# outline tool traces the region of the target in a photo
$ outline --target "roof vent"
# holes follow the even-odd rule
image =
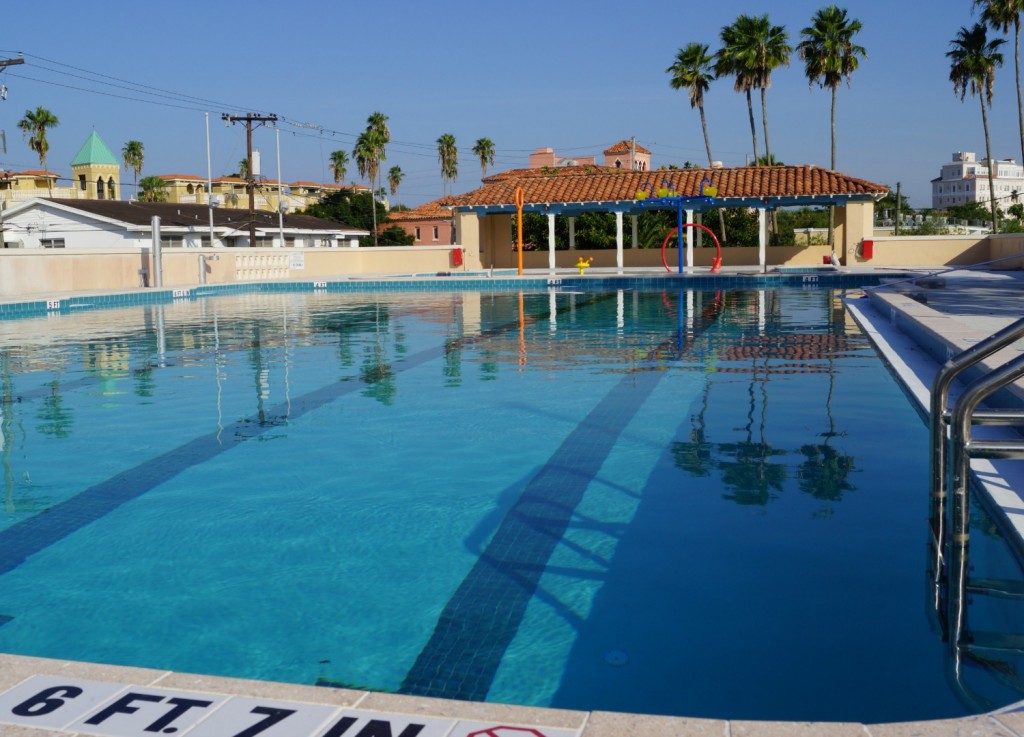
[[[711,168],[715,169],[719,169],[723,168],[723,162],[720,160],[715,160],[711,161]]]

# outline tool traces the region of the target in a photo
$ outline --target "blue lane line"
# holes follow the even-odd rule
[[[526,609],[553,552],[559,545],[578,504],[617,440],[666,372],[655,365],[624,376],[565,440],[542,469],[533,478],[502,521],[492,539],[443,610],[431,636],[398,690],[405,694],[478,701],[484,701],[506,650],[518,631]],[[682,334],[649,352],[653,358],[661,354],[661,348],[676,346],[681,354],[690,348],[695,333],[704,331],[721,313],[721,304],[717,299],[688,336]]]
[[[192,467],[204,463],[242,443],[272,430],[280,430],[275,422],[261,422],[257,414],[225,426],[223,430],[201,436],[99,483],[66,500],[0,531],[0,575],[16,568],[27,558],[55,543]],[[275,416],[296,419],[341,397],[364,389],[367,385],[360,381],[345,381],[326,386],[264,411],[264,416]],[[394,362],[395,371],[407,370],[442,357],[445,351],[444,346],[438,346]]]
[[[401,685],[399,693],[479,701],[484,700],[506,649],[515,635],[551,554],[559,543],[580,501],[617,439],[665,373],[657,370],[647,370],[625,376],[576,428],[531,481],[501,523],[491,541],[442,612],[434,632]]]
[[[28,558],[192,467],[204,463],[246,441],[278,428],[276,422],[262,422],[259,414],[236,421],[220,430],[199,437],[90,487],[70,498],[0,531],[0,575],[12,571]],[[363,389],[368,385],[360,381],[344,381],[326,386],[263,411],[263,417],[284,417],[296,419],[341,397]],[[440,358],[452,349],[451,345],[439,345],[413,355],[394,360],[392,366],[396,374]],[[492,328],[456,341],[456,347],[467,347],[518,328],[518,320]],[[599,301],[604,297],[598,295],[591,303]]]

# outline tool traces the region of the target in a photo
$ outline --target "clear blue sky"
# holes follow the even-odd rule
[[[442,195],[435,141],[443,132],[456,135],[460,157],[456,193],[479,187],[480,167],[470,150],[477,138],[487,136],[497,144],[496,170],[525,166],[531,150],[548,145],[564,156],[599,156],[608,145],[633,136],[653,153],[653,166],[706,161],[698,116],[684,93],[671,89],[666,71],[679,47],[696,40],[718,49],[720,29],[741,13],[764,14],[787,29],[793,46],[823,0],[620,3],[603,0],[484,0],[296,3],[203,1],[86,3],[57,0],[45,4],[7,3],[0,15],[0,59],[24,52],[26,63],[0,73],[9,95],[0,105],[0,129],[6,130],[7,154],[0,153],[0,169],[39,168],[16,126],[26,110],[44,106],[61,120],[50,134],[49,168],[69,177],[70,161],[93,129],[118,156],[126,140],[141,140],[146,150],[143,176],[176,173],[207,175],[204,112],[209,111],[213,177],[233,173],[245,154],[244,128],[224,126],[220,113],[272,112],[282,117],[280,138],[283,180],[332,181],[326,160],[334,149],[348,150],[374,110],[388,114],[393,137],[383,168],[399,165],[406,174],[398,199],[413,206]],[[959,28],[978,21],[970,0],[852,0],[838,3],[864,24],[858,40],[869,56],[838,96],[838,170],[892,187],[899,181],[914,207],[930,207],[930,182],[953,151],[985,152],[978,99],[961,100],[953,94],[946,53]],[[829,94],[809,86],[795,54],[791,65],[777,70],[768,93],[771,151],[786,164],[829,165]],[[742,165],[752,148],[744,99],[725,78],[713,83],[706,100],[713,154],[727,165]],[[1011,39],[1005,46],[990,122],[994,157],[1020,159]],[[266,176],[276,179],[275,133],[261,127],[254,136]],[[358,180],[353,163],[347,179]]]

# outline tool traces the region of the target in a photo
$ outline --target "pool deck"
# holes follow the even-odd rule
[[[712,735],[727,737],[802,737],[806,735],[890,737],[931,736],[1024,737],[1024,701],[993,714],[958,719],[884,724],[761,722],[652,716],[598,711],[585,712],[456,701],[371,692],[194,675],[173,672],[0,654],[0,734],[4,737],[95,735],[126,737],[161,734],[195,737],[258,735],[266,737],[414,737],[606,737],[631,735],[684,737]],[[985,273],[955,270],[924,281],[894,284],[852,295],[846,303],[857,321],[884,354],[912,398],[927,407],[928,388],[943,359],[1024,316],[1024,274],[1016,272]],[[1024,538],[1024,473],[1005,461],[986,470],[986,484],[1010,525]],[[992,357],[987,368],[1002,364],[1024,350],[1024,341]],[[1024,401],[1024,391],[1014,395]]]

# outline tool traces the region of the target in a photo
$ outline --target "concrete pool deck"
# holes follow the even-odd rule
[[[805,735],[890,737],[966,735],[1024,737],[1024,701],[997,713],[957,719],[883,724],[762,722],[653,716],[596,711],[587,712],[455,701],[372,692],[195,675],[165,671],[0,654],[0,736],[9,737],[104,735],[131,737],[156,734],[188,735],[194,737],[254,735],[300,737],[468,737],[474,735],[500,737],[610,737],[614,735],[760,737],[764,735],[801,737]],[[847,304],[863,329],[881,349],[915,401],[920,402],[946,353],[960,350],[1024,316],[1024,275],[1018,272],[986,273],[958,271],[946,273],[922,286],[911,281],[865,291],[864,299],[854,294]],[[998,501],[1024,537],[1024,475],[1007,462],[994,469],[1004,481],[992,485]],[[991,365],[1000,365],[1024,348],[1024,342],[992,357]]]

